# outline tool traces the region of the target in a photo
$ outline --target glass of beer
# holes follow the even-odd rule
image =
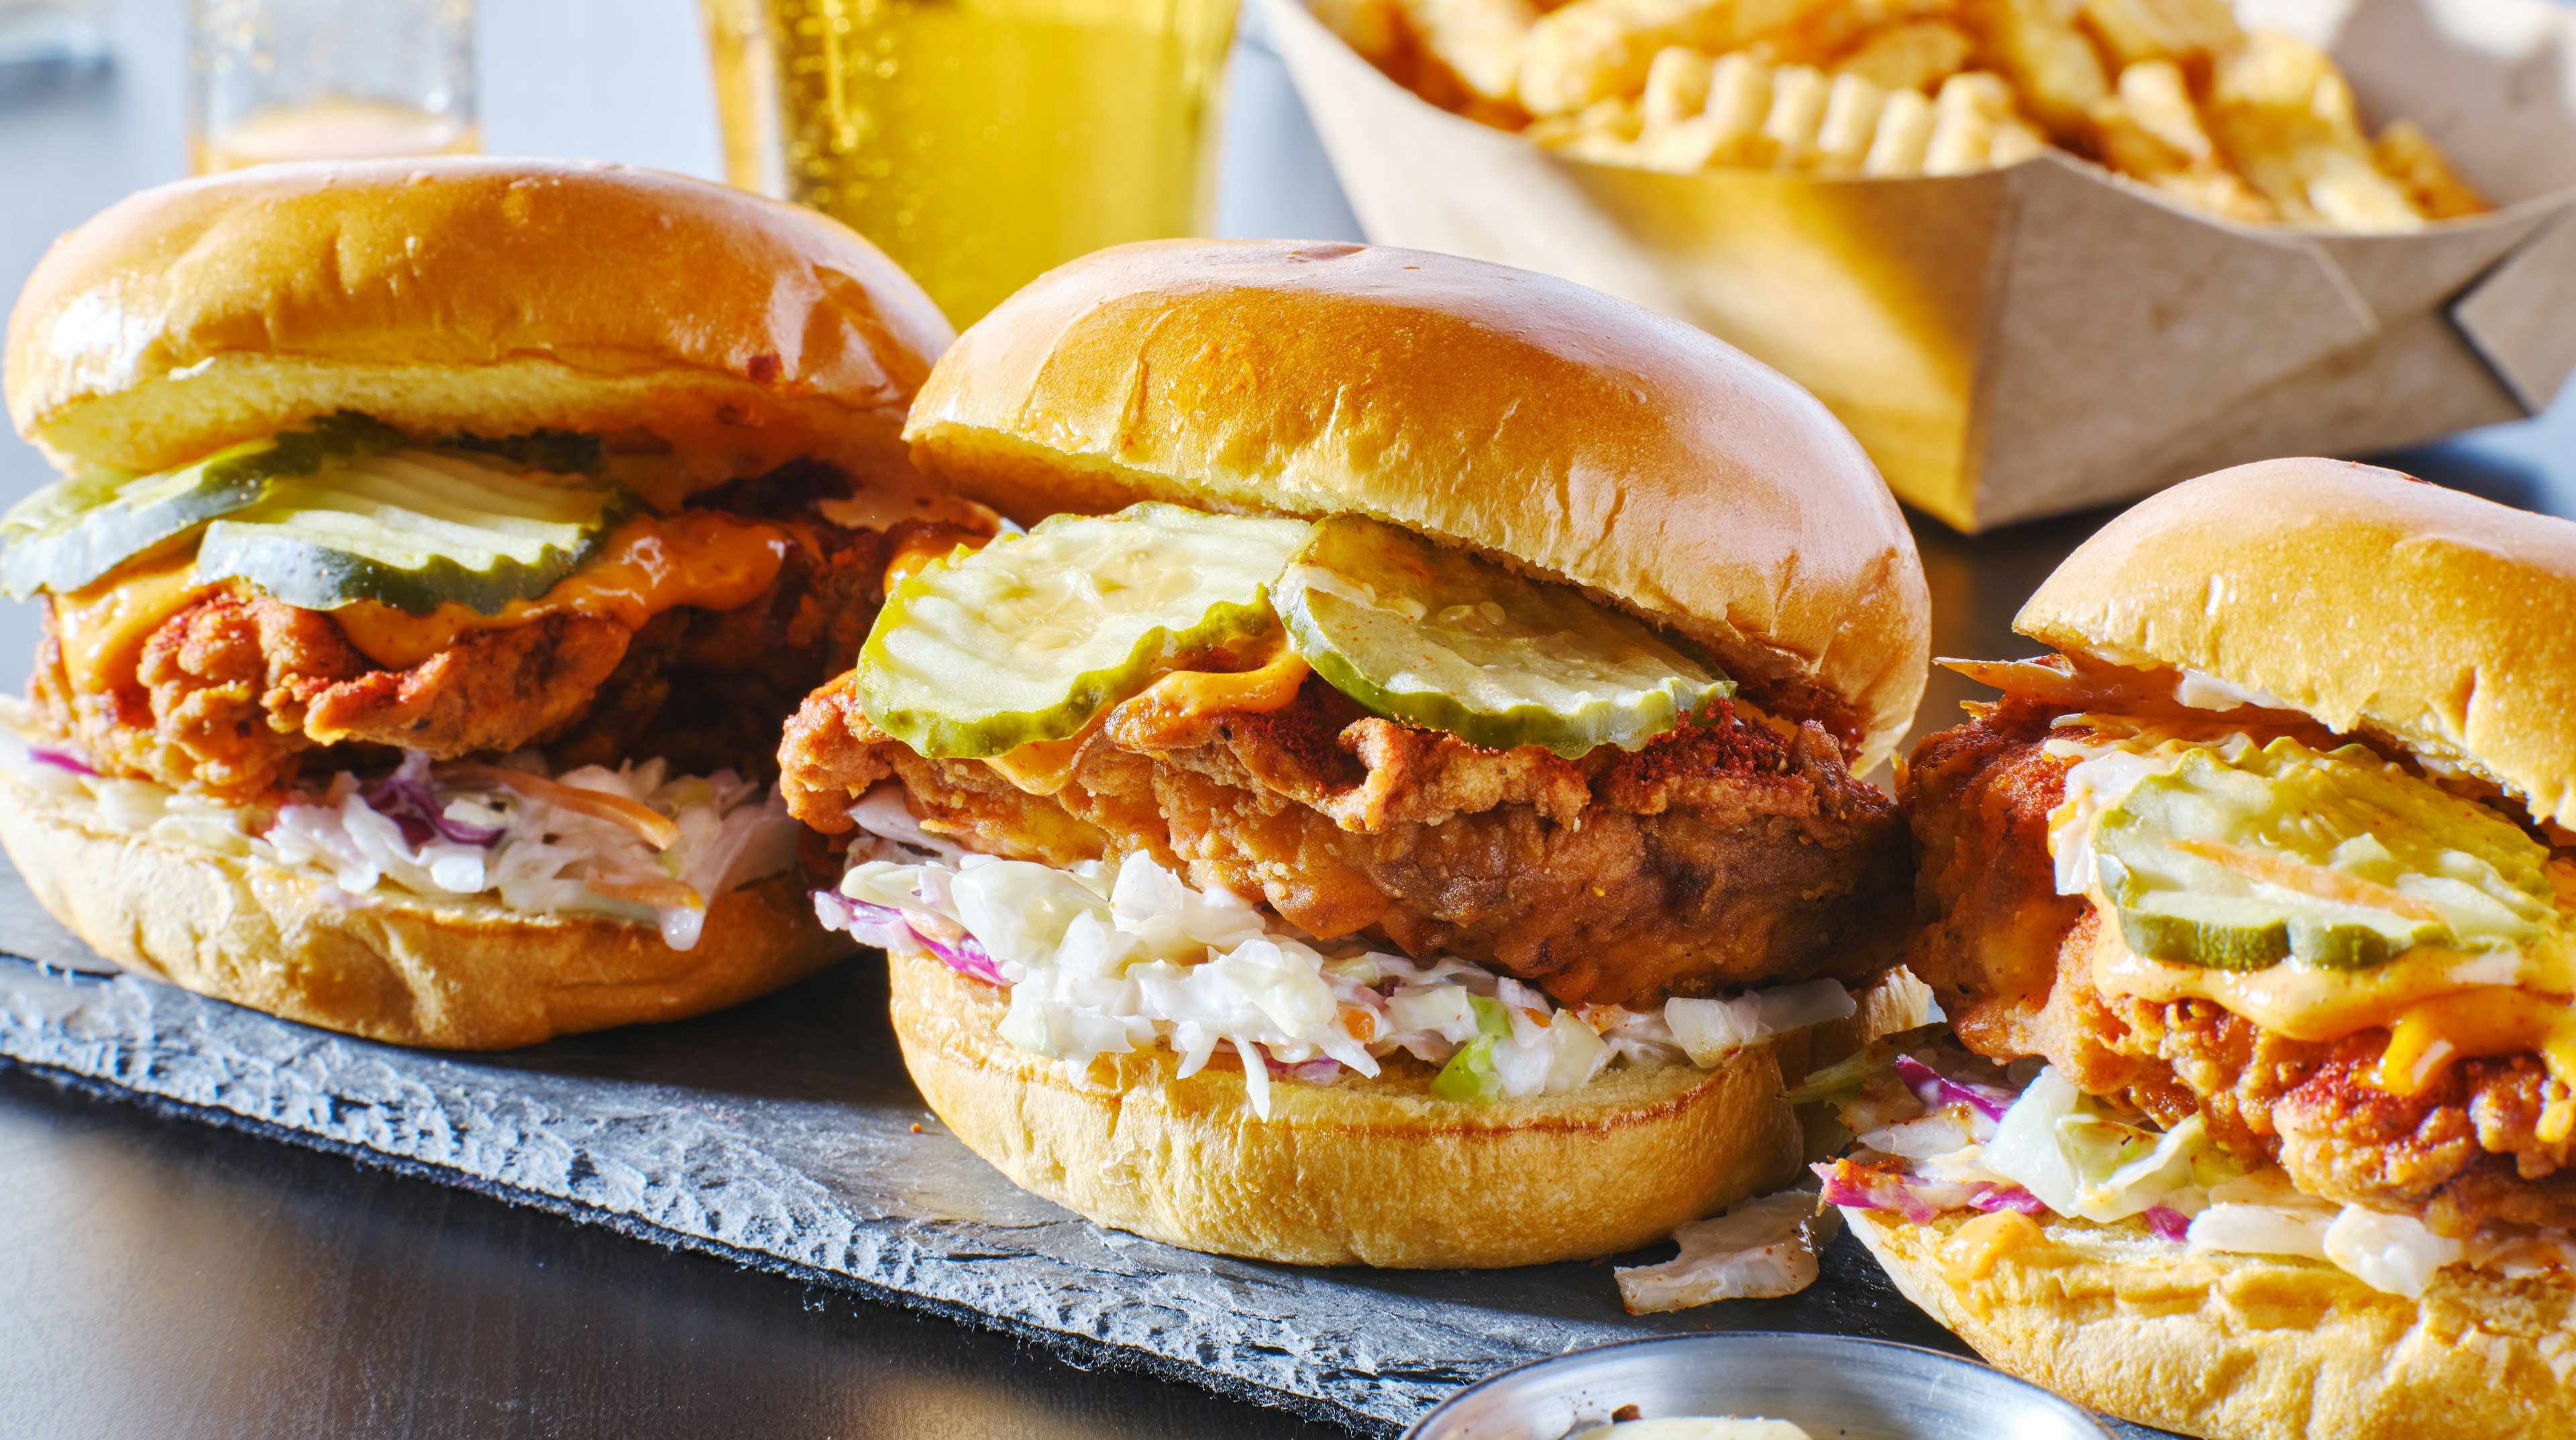
[[[200,174],[271,161],[472,153],[479,148],[474,67],[474,0],[190,0],[192,166]]]
[[[1238,0],[705,0],[730,177],[735,184],[810,205],[843,220],[888,251],[963,327],[1045,269],[1108,244],[1203,232],[1211,209],[1220,82]]]

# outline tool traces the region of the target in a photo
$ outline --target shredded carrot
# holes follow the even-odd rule
[[[2319,866],[2268,855],[2217,842],[2185,839],[2166,841],[2173,849],[2207,860],[2240,875],[2333,902],[2376,909],[2427,922],[2440,923],[2444,916],[2430,905],[2395,889]]]
[[[660,876],[591,876],[581,881],[585,887],[603,896],[661,907],[676,906],[702,908],[705,902],[694,888],[678,880]]]
[[[469,764],[446,767],[438,775],[447,784],[472,788],[500,788],[597,818],[627,826],[658,850],[666,850],[678,840],[681,831],[674,820],[625,797],[571,786],[526,772],[491,765]]]

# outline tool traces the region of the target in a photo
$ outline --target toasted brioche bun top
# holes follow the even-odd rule
[[[608,164],[455,157],[261,167],[157,187],[119,202],[56,242],[24,287],[8,324],[6,394],[14,426],[60,465],[157,470],[334,410],[359,410],[422,438],[554,429],[652,434],[671,447],[695,479],[717,481],[810,455],[863,471],[900,461],[900,416],[952,333],[930,298],[867,241],[828,217],[709,182]]]
[[[1561,280],[1450,256],[1350,244],[1168,240],[1106,249],[1043,275],[968,330],[925,384],[906,430],[917,465],[952,488],[1024,520],[1057,510],[1107,511],[1141,499],[1289,514],[1365,513],[1574,583],[1706,644],[1755,697],[1791,717],[1817,719],[1874,764],[1911,720],[1928,667],[1928,593],[1902,514],[1859,445],[1821,404],[1783,377],[1701,331]]]
[[[2338,730],[2377,732],[2410,749],[2472,770],[2526,799],[2534,816],[2576,827],[2576,524],[2505,507],[2375,467],[2304,457],[2249,464],[2193,480],[2136,505],[2081,545],[2024,605],[2015,629],[2062,651],[2120,665],[2186,668],[2276,698]]]

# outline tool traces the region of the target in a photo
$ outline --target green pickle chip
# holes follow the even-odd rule
[[[2285,737],[2262,747],[2194,748],[2171,771],[2142,778],[2101,818],[2094,837],[2097,871],[2130,948],[2148,958],[2217,969],[2258,970],[2286,961],[2333,971],[2371,969],[2420,946],[2438,944],[2475,953],[2526,948],[2555,930],[2554,892],[2545,874],[2548,850],[2509,819],[2401,770],[2360,745],[2321,753]]]
[[[983,548],[933,563],[895,587],[860,652],[855,673],[863,708],[877,726],[928,758],[990,758],[1025,744],[1073,736],[1102,709],[1142,690],[1160,667],[1274,630],[1268,590],[1312,527],[1307,521],[1214,514],[1162,503],[1142,503],[1109,516],[1054,515],[1024,534],[1003,536]]]
[[[641,508],[635,494],[617,485],[553,483],[495,468],[502,463],[409,448],[324,465],[315,474],[278,481],[257,504],[216,519],[206,529],[195,566],[204,578],[239,577],[293,606],[326,611],[365,599],[419,615],[454,602],[484,614],[497,613],[512,601],[539,597],[598,554],[609,532]]]
[[[183,467],[139,477],[105,470],[72,476],[36,491],[0,517],[0,592],[21,599],[42,590],[65,594],[88,586],[139,555],[189,533],[213,519],[258,504],[283,479],[393,448],[401,439],[392,429],[363,416],[345,413],[315,420],[306,427],[235,445]]]
[[[1697,710],[1734,692],[1732,681],[1636,619],[1592,602],[1571,587],[1537,583],[1485,559],[1365,517],[1341,516],[1321,522],[1280,580],[1274,600],[1295,649],[1327,681],[1375,713],[1446,731],[1488,750],[1537,745],[1571,758],[1606,743],[1634,750]]]

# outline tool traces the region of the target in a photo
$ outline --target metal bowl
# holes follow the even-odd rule
[[[1817,1440],[2111,1440],[2110,1433],[2082,1408],[1985,1366],[1928,1349],[1882,1341],[1816,1334],[1751,1332],[1658,1337],[1581,1350],[1506,1370],[1458,1391],[1405,1432],[1405,1440],[1555,1440],[1610,1419],[1615,1409],[1634,1404],[1645,1418],[1704,1416],[1767,1417],[1794,1421]]]

